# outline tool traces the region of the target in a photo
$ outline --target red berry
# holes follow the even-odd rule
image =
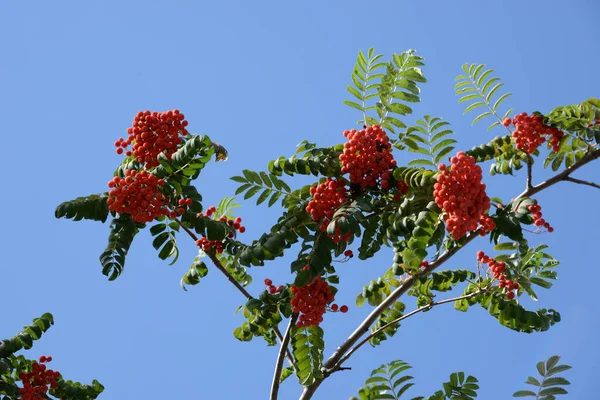
[[[267,278],[267,279],[264,280],[264,284],[267,286],[271,286],[272,284],[272,280],[271,280]]]
[[[339,310],[341,311],[339,312],[346,313],[348,310],[348,306],[344,305],[342,305]]]

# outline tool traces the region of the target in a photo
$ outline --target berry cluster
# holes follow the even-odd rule
[[[478,223],[481,223],[484,232],[489,232],[495,228],[495,222],[484,214],[490,207],[490,200],[485,191],[486,187],[482,182],[482,170],[475,162],[474,157],[465,155],[464,152],[460,152],[455,156],[451,158],[451,167],[447,168],[445,164],[440,164],[438,169],[442,172],[438,176],[434,189],[435,203],[446,212],[444,216],[447,231],[452,233],[454,239],[458,240],[477,228]]]
[[[312,215],[313,220],[317,221],[321,221],[320,228],[320,232],[326,232],[328,226],[337,208],[347,200],[347,190],[343,181],[335,180],[328,178],[325,182],[309,189],[313,197],[309,202],[305,210]],[[350,232],[344,235],[342,235],[337,228],[336,233],[332,238],[336,243],[340,241],[348,241],[351,236]]]
[[[554,152],[558,151],[561,138],[564,136],[563,132],[556,128],[544,125],[542,116],[538,115],[529,115],[525,112],[516,115],[513,119],[507,118],[503,121],[503,126],[509,126],[512,122],[516,128],[512,135],[515,140],[515,147],[519,150],[532,154],[541,145],[546,141],[548,136],[550,139],[550,144]]]
[[[323,315],[326,311],[327,305],[334,300],[334,296],[331,291],[327,282],[323,280],[318,276],[315,280],[305,286],[299,287],[292,285],[291,290],[293,296],[290,302],[294,313],[300,313],[299,318],[296,324],[299,327],[318,326],[323,320]]]
[[[389,188],[389,180],[391,176],[391,170],[396,164],[391,152],[391,145],[386,133],[379,125],[374,125],[360,131],[352,130],[347,130],[342,134],[349,140],[344,145],[344,151],[339,157],[342,164],[341,172],[350,174],[350,182],[358,185],[363,188],[371,187],[375,187],[381,177],[381,186],[384,190]]]
[[[116,150],[118,154],[122,154],[129,145],[132,145],[132,151],[128,150],[125,154],[129,156],[133,154],[138,162],[144,164],[146,168],[151,168],[159,165],[157,158],[160,153],[164,152],[169,160],[181,142],[180,133],[183,137],[188,134],[186,127],[188,123],[178,109],[161,113],[146,111],[137,114],[131,127],[127,129],[128,137],[126,140],[121,138],[115,142]]]
[[[542,218],[541,206],[536,203],[538,202],[534,200],[535,204],[527,207],[532,214],[532,216],[534,220],[534,225],[537,227],[545,227],[550,233],[554,231],[554,228],[550,226],[551,225],[547,222],[546,222],[544,218]]]
[[[223,251],[223,241],[216,240],[212,241],[203,236],[202,238],[196,241],[196,245],[206,252],[214,249],[217,254],[221,254]],[[247,229],[241,225],[242,219],[241,217],[237,217],[235,220],[231,220],[226,216],[224,215],[220,217],[219,222],[226,223],[235,230],[240,233],[244,233]],[[196,216],[198,218],[204,217],[211,218],[216,211],[216,207],[211,205],[204,214],[199,212]],[[233,238],[235,236],[234,232],[229,232],[229,238]]]
[[[270,294],[275,294],[281,292],[284,288],[284,286],[283,285],[277,286],[279,287],[274,286],[272,280],[267,278],[267,279],[264,280],[264,284],[267,286]]]
[[[24,387],[18,390],[23,400],[35,400],[47,398],[46,394],[49,389],[48,385],[53,389],[57,388],[57,380],[61,374],[46,367],[45,363],[52,361],[52,357],[41,356],[38,363],[34,361],[32,364],[32,372],[20,372],[19,377]]]
[[[170,215],[166,207],[168,200],[160,191],[160,187],[164,186],[165,181],[146,171],[126,170],[126,178],[115,177],[107,183],[110,189],[107,201],[110,210],[122,214],[130,214],[133,220],[142,223],[152,222],[156,217]]]
[[[506,279],[506,275],[504,274],[506,265],[505,262],[497,262],[495,259],[488,256],[482,251],[477,251],[477,260],[482,264],[487,264],[494,278],[499,280],[498,287],[506,289],[505,295],[508,299],[512,299],[516,296],[513,290],[519,289],[519,284],[509,279]]]

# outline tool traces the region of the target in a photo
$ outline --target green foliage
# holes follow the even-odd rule
[[[450,375],[450,381],[443,383],[443,390],[438,391],[432,396],[425,398],[419,397],[412,400],[468,400],[473,400],[477,395],[476,391],[479,389],[478,380],[472,376],[468,376],[465,378],[464,372],[455,372]]]
[[[401,142],[408,145],[409,151],[419,153],[428,158],[419,158],[411,161],[406,165],[411,166],[418,166],[420,165],[436,169],[438,164],[454,149],[455,140],[447,136],[454,133],[446,127],[450,124],[437,117],[433,117],[426,115],[423,120],[417,120],[416,125],[408,128]]]
[[[588,144],[596,143],[596,145],[600,144],[600,125],[594,125],[596,121],[600,119],[600,100],[592,98],[582,103],[574,105],[569,105],[562,107],[557,107],[545,116],[544,123],[558,128],[565,132],[569,132],[577,136],[576,138]]]
[[[493,70],[489,69],[485,70],[485,65],[465,64],[462,67],[464,74],[456,77],[455,93],[461,97],[458,102],[461,103],[469,102],[463,114],[465,114],[472,110],[482,107],[487,106],[488,110],[480,114],[473,119],[473,124],[487,117],[492,116],[496,117],[497,121],[490,125],[486,130],[489,130],[500,124],[503,120],[509,116],[513,109],[509,109],[502,118],[499,115],[499,107],[512,93],[506,93],[496,97],[496,101],[494,98],[498,91],[503,85],[498,77],[492,77]]]
[[[575,163],[581,160],[585,155],[589,145],[583,140],[576,137],[566,135],[560,140],[560,146],[558,152],[550,152],[544,161],[544,168],[551,166],[552,171],[557,171],[564,165],[565,168],[569,168]]]
[[[54,322],[53,316],[49,313],[46,313],[41,316],[33,320],[33,324],[24,327],[23,331],[19,333],[12,338],[2,340],[0,346],[0,360],[10,356],[22,349],[31,349],[33,345],[33,341],[40,339],[43,333],[47,331]]]
[[[235,176],[231,178],[234,181],[242,184],[235,192],[236,195],[246,192],[244,195],[244,199],[248,199],[260,193],[256,201],[257,206],[269,199],[268,206],[270,207],[276,203],[281,198],[282,203],[287,196],[291,196],[291,189],[283,180],[279,179],[276,175],[263,172],[258,173],[250,170],[242,170],[244,176]]]
[[[91,385],[83,384],[69,380],[65,380],[61,377],[57,382],[58,386],[56,389],[52,389],[48,392],[55,397],[64,400],[92,400],[97,398],[104,390],[104,386],[100,384],[97,380],[93,380]]]
[[[465,154],[473,156],[478,163],[491,160],[505,153],[513,153],[515,149],[512,143],[511,135],[504,136],[497,136],[491,141],[489,143],[474,147],[470,150],[466,151]]]
[[[393,175],[396,180],[405,182],[410,188],[419,189],[423,192],[433,192],[433,185],[435,185],[437,173],[433,171],[422,168],[404,167],[399,167],[394,170]]]
[[[169,265],[174,264],[177,260],[179,255],[179,251],[176,243],[175,232],[179,231],[179,225],[174,221],[167,223],[160,223],[155,225],[150,228],[150,232],[154,239],[152,243],[153,247],[158,251],[158,257],[163,260],[169,258],[173,258]]]
[[[404,268],[411,272],[415,272],[419,269],[420,264],[427,256],[427,249],[431,244],[430,242],[436,231],[439,223],[439,217],[440,211],[437,205],[433,202],[429,202],[426,209],[418,213],[415,223],[415,228],[413,229],[411,237],[407,241],[406,248],[402,252],[402,258],[404,262]]]
[[[283,319],[282,314],[287,318],[291,316],[290,293],[286,288],[278,293],[271,294],[266,291],[262,292],[258,299],[255,298],[249,299],[245,305],[241,307],[243,311],[243,315],[246,319],[240,327],[236,328],[233,332],[234,337],[241,341],[249,341],[256,337],[263,337],[269,346],[273,346],[277,344],[276,337],[273,328],[277,326]]]
[[[366,56],[360,50],[352,75],[353,85],[348,85],[348,90],[354,97],[353,101],[344,101],[344,104],[357,109],[363,113],[363,119],[358,122],[359,125],[373,125],[378,124],[390,132],[395,133],[396,128],[405,129],[406,125],[397,117],[411,114],[412,110],[406,103],[420,102],[420,90],[417,84],[426,82],[420,67],[424,65],[421,57],[416,55],[414,49],[399,53],[392,54],[392,60],[388,62],[380,62],[382,55],[375,55],[372,47]],[[378,119],[366,114],[373,110],[377,113]],[[385,73],[381,72],[385,66]]]
[[[389,337],[392,337],[397,331],[400,326],[399,322],[391,324],[391,322],[403,316],[406,307],[404,303],[398,301],[393,304],[393,306],[385,310],[371,328],[371,332],[374,332],[386,325],[390,323],[390,326],[372,337],[369,342],[372,346],[376,346]]]
[[[412,367],[403,361],[396,360],[387,364],[383,364],[378,368],[372,371],[371,375],[366,381],[364,387],[359,389],[359,397],[351,397],[350,400],[368,400],[391,399],[399,399],[414,383],[410,382],[414,377],[401,374]]]
[[[415,283],[408,293],[410,295],[417,297],[417,305],[420,307],[425,306],[431,303],[435,296],[433,291],[442,292],[450,291],[454,286],[467,280],[475,279],[476,275],[472,271],[466,270],[447,270],[430,273],[426,275],[419,275],[415,277]]]
[[[376,280],[371,280],[369,284],[363,287],[363,291],[356,297],[356,305],[360,307],[367,301],[370,306],[378,306],[385,298],[391,294],[394,289],[400,286],[402,282],[394,276],[394,269],[390,268],[384,275]]]
[[[268,170],[272,175],[280,176],[284,173],[290,176],[298,174],[303,175],[312,175],[316,176],[321,175],[328,177],[339,176],[341,171],[339,156],[343,151],[343,144],[339,144],[331,147],[317,148],[311,145],[307,147],[307,144],[301,143],[299,149],[305,148],[301,152],[297,152],[294,156],[288,158],[283,156],[269,162],[268,166]]]
[[[201,171],[210,160],[215,153],[215,147],[208,136],[200,135],[189,135],[182,146],[172,154],[170,162],[163,153],[158,156],[158,160],[161,164],[155,168],[154,173],[160,178],[168,178],[170,184],[174,186],[179,194],[182,192],[181,187],[189,185],[194,180],[198,177]]]
[[[79,197],[73,200],[61,203],[55,210],[55,217],[60,218],[64,217],[75,221],[79,221],[83,219],[105,222],[108,216],[109,212],[108,206],[106,202],[107,197],[95,194],[84,197]]]
[[[129,214],[123,214],[112,220],[110,227],[110,231],[107,246],[99,258],[102,266],[102,273],[110,278],[108,280],[114,280],[122,273],[125,263],[125,259],[131,245],[135,236],[139,232],[139,227],[144,225],[134,223]]]
[[[367,105],[370,100],[378,97],[377,89],[380,86],[381,78],[385,75],[380,71],[387,66],[385,62],[377,62],[384,56],[381,54],[374,55],[374,48],[370,48],[366,57],[362,51],[359,51],[354,69],[352,73],[352,78],[353,84],[347,87],[348,92],[359,102],[346,100],[344,104],[357,109],[363,113],[363,119],[357,123],[365,126],[374,124],[367,119],[367,112],[377,109],[375,105]]]
[[[323,354],[325,343],[323,339],[324,333],[321,327],[314,326],[299,328],[293,326],[291,339],[292,351],[296,363],[298,380],[302,386],[307,386],[324,376],[321,370],[323,359]]]
[[[533,290],[532,285],[540,286],[546,290],[553,286],[551,280],[557,279],[557,273],[553,270],[560,263],[544,251],[548,246],[543,244],[531,249],[524,240],[522,243],[512,242],[500,243],[495,246],[495,250],[518,250],[511,254],[502,254],[494,258],[498,261],[503,261],[506,263],[508,276],[511,280],[516,281],[520,286],[517,292],[519,295],[523,292],[527,293],[533,300],[538,301],[537,293]]]
[[[201,278],[205,277],[208,273],[208,269],[204,262],[197,256],[187,272],[185,273],[180,282],[180,286],[181,286],[183,290],[187,291],[186,285],[196,285],[200,282]]]
[[[521,390],[514,393],[512,397],[535,397],[536,400],[556,400],[556,395],[567,394],[569,393],[562,387],[570,384],[570,382],[562,377],[553,376],[561,372],[571,369],[571,366],[565,365],[557,365],[557,364],[561,357],[555,355],[549,358],[546,362],[540,361],[537,365],[537,370],[543,379],[541,381],[531,376],[524,382],[537,388],[536,392],[529,390]]]
[[[235,203],[235,197],[225,197],[218,202],[214,216],[214,219],[217,220],[224,216],[230,220],[234,219],[234,215],[233,210],[236,208],[241,208],[240,204]]]

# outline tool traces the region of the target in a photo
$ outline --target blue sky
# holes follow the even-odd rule
[[[261,340],[241,344],[230,333],[243,320],[233,312],[244,300],[215,269],[189,293],[180,290],[179,281],[195,254],[195,247],[181,236],[181,261],[171,267],[157,258],[147,233],[137,236],[121,278],[109,283],[101,273],[98,257],[106,245],[108,225],[54,219],[54,207],[64,200],[104,191],[119,158],[112,143],[125,132],[137,110],[179,109],[186,115],[191,133],[206,133],[229,149],[229,161],[208,166],[196,185],[209,205],[234,192],[236,184],[227,179],[245,169],[264,170],[269,160],[292,153],[303,138],[328,146],[343,141],[342,130],[354,127],[359,114],[342,104],[358,49],[373,47],[386,55],[412,48],[425,58],[428,83],[422,89],[422,101],[406,124],[427,113],[449,120],[463,149],[487,141],[496,134],[485,131],[485,124],[471,125],[472,115],[464,117],[452,89],[463,62],[487,63],[514,94],[507,102],[518,111],[545,110],[599,96],[597,40],[600,30],[596,21],[600,6],[593,0],[480,2],[476,1],[368,2],[125,1],[3,2],[0,6],[0,116],[5,144],[0,151],[6,174],[0,206],[5,210],[0,269],[0,292],[4,300],[0,321],[0,336],[8,337],[46,311],[53,312],[57,323],[27,356],[53,355],[52,366],[68,378],[86,383],[95,378],[105,384],[105,399],[267,399],[277,348],[267,348]],[[550,253],[560,260],[559,279],[552,290],[541,293],[539,308],[558,308],[564,320],[547,332],[529,335],[511,332],[477,307],[465,314],[441,307],[407,320],[395,337],[378,348],[361,350],[347,363],[353,370],[338,373],[322,386],[315,399],[348,399],[378,365],[399,358],[411,364],[417,385],[409,395],[431,395],[452,372],[461,370],[480,378],[483,399],[507,399],[535,369],[535,363],[556,353],[575,368],[565,375],[573,382],[570,399],[591,398],[600,388],[596,374],[600,349],[595,332],[600,328],[595,279],[599,191],[567,183],[538,195],[545,216],[557,231],[531,239],[533,243],[548,243]],[[357,309],[352,302],[361,287],[390,267],[390,252],[367,262],[352,261],[339,270],[342,280],[338,300],[351,306],[350,313],[326,315],[327,355],[369,311],[368,307]],[[277,219],[277,209],[255,208],[248,201],[239,212],[248,228],[245,239],[255,239]],[[249,289],[257,294],[265,276],[279,282],[290,279],[289,257],[251,271],[256,282]],[[485,178],[490,194],[509,199],[522,190],[524,178]],[[489,247],[480,239],[446,265],[450,268],[473,268],[477,249]],[[281,399],[297,398],[300,388],[293,377],[282,385]],[[599,166],[592,164],[576,175],[580,178],[600,180]],[[533,180],[540,181],[548,174],[541,172]]]

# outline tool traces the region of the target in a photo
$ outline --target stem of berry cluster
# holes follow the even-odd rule
[[[403,295],[415,284],[415,277],[410,276],[365,318],[355,330],[336,350],[323,364],[324,373],[322,378],[310,385],[305,387],[299,399],[300,400],[309,400],[323,381],[336,370],[334,368],[342,358],[369,329],[374,322]],[[561,181],[569,181],[569,175],[576,170],[594,160],[600,158],[600,148],[588,153],[577,162],[568,168],[549,179],[537,185],[527,189],[514,199],[529,197]],[[456,246],[445,252],[434,262],[430,263],[426,269],[420,275],[427,274],[435,270],[479,235],[479,230],[476,230],[466,237],[466,239],[461,247]]]
[[[278,353],[275,370],[273,378],[270,396],[270,400],[277,400],[280,381],[281,376],[283,368],[283,362],[284,358],[291,335],[291,331],[296,322],[298,315],[297,313],[293,313],[291,317],[287,328],[282,339],[280,349]]]
[[[254,298],[225,268],[220,261],[214,254],[210,253],[206,253],[209,257],[217,269],[219,269],[232,284],[249,300]],[[196,242],[198,239],[196,235],[189,229],[182,224],[181,221],[174,217],[175,222]],[[297,373],[297,368],[295,364],[291,353],[286,345],[281,347],[285,349],[286,358]],[[274,326],[272,329],[275,334],[280,342],[282,344],[284,339],[278,327],[279,326]]]

